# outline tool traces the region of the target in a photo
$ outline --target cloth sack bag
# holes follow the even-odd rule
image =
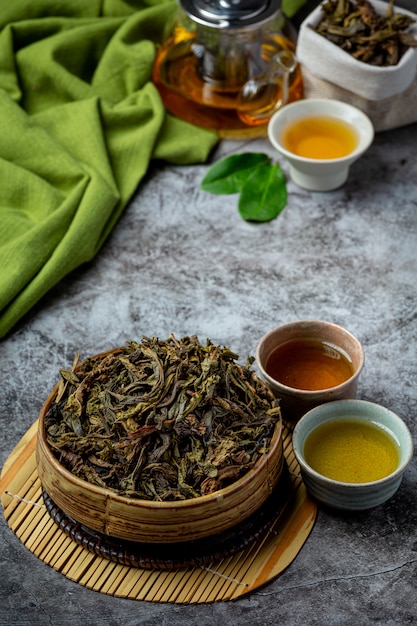
[[[396,66],[378,67],[359,61],[314,30],[325,14],[319,5],[301,24],[298,39],[296,53],[302,71],[305,98],[333,98],[352,104],[369,116],[377,132],[403,126],[417,121],[417,48],[409,48]],[[386,12],[388,4],[379,0],[373,0],[372,4],[377,12],[383,16]],[[397,9],[403,14],[408,15],[417,21],[417,15],[404,9]],[[417,36],[417,23],[408,30]]]

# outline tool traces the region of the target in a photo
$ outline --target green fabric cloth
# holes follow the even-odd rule
[[[0,149],[0,338],[7,334],[22,316],[64,276],[97,254],[153,160],[159,159],[178,164],[204,162],[219,138],[214,133],[194,127],[167,114],[151,78],[157,43],[163,40],[165,27],[177,5],[171,0],[15,0],[0,3],[0,117],[2,124]]]

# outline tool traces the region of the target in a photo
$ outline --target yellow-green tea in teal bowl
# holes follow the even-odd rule
[[[303,480],[309,493],[320,502],[336,509],[349,510],[364,510],[378,506],[393,496],[400,486],[404,472],[413,455],[413,444],[409,429],[401,418],[385,407],[368,401],[350,399],[325,403],[318,406],[306,413],[296,425],[293,434],[293,443],[294,453],[299,463]]]

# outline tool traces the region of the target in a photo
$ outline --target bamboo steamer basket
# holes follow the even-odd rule
[[[47,442],[44,419],[58,392],[57,384],[44,403],[39,416],[36,456],[39,477],[43,488],[58,507],[67,515],[92,530],[117,539],[146,543],[175,543],[201,539],[215,535],[231,528],[257,511],[272,493],[281,477],[284,465],[282,419],[278,420],[271,439],[268,453],[261,457],[250,471],[232,484],[211,494],[180,501],[160,502],[122,496],[110,490],[89,483],[72,474],[58,461]]]

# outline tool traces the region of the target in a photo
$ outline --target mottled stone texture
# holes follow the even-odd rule
[[[348,183],[339,190],[324,194],[307,192],[288,182],[288,206],[276,220],[265,224],[244,223],[237,212],[237,196],[213,196],[198,190],[208,166],[176,167],[164,165],[152,169],[98,257],[59,284],[0,345],[0,459],[1,465],[33,421],[58,375],[59,367],[69,367],[78,349],[85,357],[147,335],[194,334],[231,347],[243,361],[254,352],[260,336],[276,324],[302,318],[326,319],[342,325],[361,338],[367,359],[357,397],[383,404],[403,417],[416,440],[417,376],[417,125],[376,136],[373,146],[352,168]],[[417,623],[416,593],[417,533],[417,465],[414,459],[396,496],[385,505],[366,513],[346,515],[321,508],[313,532],[294,562],[281,576],[260,590],[235,602],[188,606],[163,605],[122,600],[95,593],[65,579],[26,550],[1,518],[0,567],[0,625],[156,625],[211,626],[215,624],[300,625],[401,625]],[[212,160],[226,154],[245,151],[273,152],[264,138],[251,142],[222,142]]]

